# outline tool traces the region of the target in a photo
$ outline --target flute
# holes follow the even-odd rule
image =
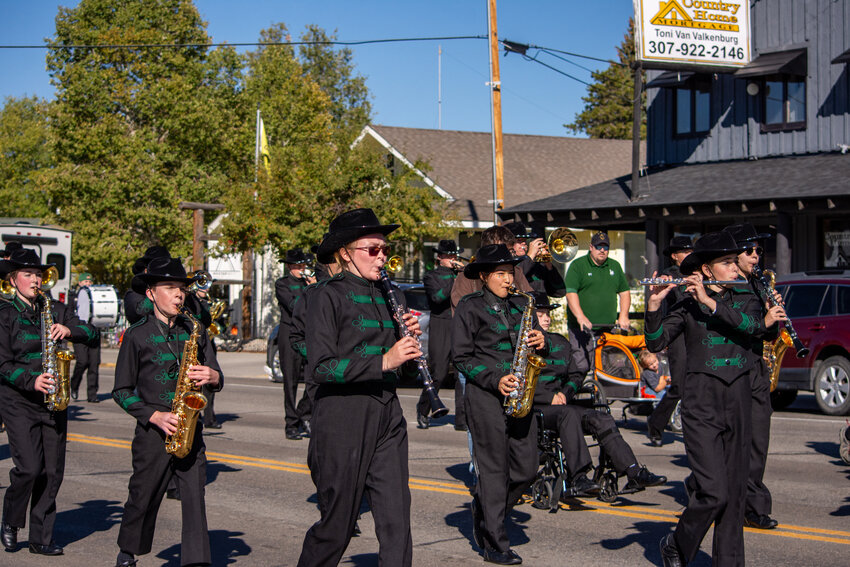
[[[668,279],[667,280],[660,278],[647,278],[639,281],[639,284],[643,286],[669,285],[673,284],[678,285],[686,285],[692,283],[684,278]],[[748,282],[744,279],[738,279],[734,280],[702,280],[702,285],[746,285]]]

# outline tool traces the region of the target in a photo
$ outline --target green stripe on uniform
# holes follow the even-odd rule
[[[663,324],[660,324],[658,329],[656,330],[658,331],[650,332],[645,332],[645,336],[646,340],[654,340],[660,337],[663,333]]]

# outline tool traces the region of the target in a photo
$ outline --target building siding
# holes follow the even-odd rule
[[[850,47],[850,0],[759,0],[751,3],[753,59],[762,53],[805,47],[807,52],[806,105],[806,126],[804,130],[777,132],[761,132],[762,96],[750,96],[745,92],[749,79],[735,78],[730,73],[718,73],[711,76],[711,127],[708,133],[700,136],[679,138],[673,136],[673,88],[650,88],[647,93],[649,139],[647,161],[650,166],[683,163],[694,163],[835,151],[839,144],[850,144],[850,123],[848,119],[850,90],[847,64],[831,64],[831,60]],[[659,75],[662,71],[647,71],[647,82]]]

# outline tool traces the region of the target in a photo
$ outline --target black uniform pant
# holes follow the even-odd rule
[[[409,487],[407,426],[397,397],[393,391],[383,391],[381,384],[362,386],[319,386],[316,395],[309,462],[316,487],[321,519],[310,528],[305,537],[298,567],[338,565],[350,541],[362,499],[365,494],[373,515],[379,547],[379,565],[405,567],[412,564],[412,541],[410,525],[410,492]]]
[[[743,566],[745,562],[743,531],[744,506],[746,491],[746,477],[749,465],[751,410],[751,383],[749,374],[743,375],[730,384],[705,374],[694,373],[687,375],[687,388],[682,391],[682,422],[685,448],[692,474],[688,482],[692,490],[688,505],[683,512],[673,534],[677,545],[687,562],[693,560],[709,528],[714,523],[712,561],[714,565],[731,566]]]
[[[677,382],[672,382],[666,393],[653,410],[647,420],[648,433],[651,438],[661,438],[664,430],[681,398]]]
[[[132,445],[133,473],[129,482],[129,496],[124,508],[117,544],[122,551],[136,555],[148,554],[151,550],[158,511],[168,484],[172,477],[176,477],[182,511],[181,564],[210,564],[211,558],[205,507],[206,462],[204,445],[201,433],[201,427],[197,427],[192,449],[184,459],[177,459],[165,451],[165,434],[151,423],[146,427],[137,423]]]
[[[433,378],[435,391],[439,392],[442,387],[452,373],[451,356],[451,337],[452,329],[451,318],[440,318],[432,317],[430,321],[428,353],[430,370]],[[464,413],[463,396],[463,387],[458,380],[455,380],[455,425],[465,425],[466,421]],[[431,410],[430,401],[424,387],[417,405],[417,412],[422,415],[428,416]]]
[[[214,409],[214,403],[216,391],[211,388],[211,387],[204,385],[201,390],[203,395],[206,397],[207,403],[203,411],[203,423],[207,426],[213,425],[216,421],[216,417]]]
[[[558,431],[569,471],[573,475],[591,464],[591,458],[583,435],[588,434],[594,437],[611,460],[612,465],[618,474],[623,475],[629,467],[637,463],[635,455],[623,438],[610,414],[592,409],[568,404],[539,406],[544,415],[544,424],[546,428]]]
[[[486,547],[502,552],[509,551],[510,545],[505,520],[510,511],[536,476],[538,462],[537,437],[537,424],[532,412],[520,419],[505,417],[501,397],[481,388],[473,382],[467,382],[466,395],[466,418],[474,448],[474,462],[477,479],[472,495],[478,499],[483,517],[483,535]]]
[[[285,414],[285,430],[293,430],[298,429],[302,422],[302,418],[299,412],[297,400],[297,390],[299,380],[303,373],[304,358],[293,350],[290,343],[288,325],[281,324],[279,328],[278,341],[281,369],[283,376],[284,404]],[[302,402],[306,403],[302,397]]]
[[[83,374],[87,369],[87,400],[91,401],[97,399],[97,395],[99,382],[99,366],[101,358],[101,349],[99,343],[96,347],[92,347],[79,343],[74,343],[75,364],[71,379],[71,387],[72,391],[77,392],[81,384]]]
[[[25,528],[27,507],[30,506],[29,543],[46,545],[52,542],[56,513],[56,498],[64,476],[67,427],[67,411],[50,412],[23,399],[10,400],[4,397],[4,416],[12,460],[14,466],[9,472],[10,484],[5,492],[3,506],[3,521],[14,527]]]
[[[758,371],[753,373],[752,394],[752,440],[750,454],[749,476],[747,486],[747,499],[745,513],[756,515],[770,515],[772,508],[772,497],[763,480],[769,448],[772,407],[770,401],[770,384],[766,366],[759,362],[757,366]]]
[[[586,332],[576,325],[568,325],[568,332],[571,351],[571,364],[574,365],[575,371],[580,372],[582,376],[586,376],[593,366],[594,355],[594,351],[596,344],[592,333]]]

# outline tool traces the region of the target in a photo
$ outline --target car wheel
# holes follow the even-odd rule
[[[776,390],[770,393],[770,398],[772,409],[778,411],[783,410],[790,406],[796,399],[798,394],[798,390]]]
[[[847,415],[850,411],[850,362],[842,356],[834,356],[826,359],[819,365],[815,379],[814,387],[817,404],[824,413],[830,415]]]
[[[672,414],[669,421],[668,426],[671,431],[675,433],[682,433],[681,410],[681,400],[679,400],[676,405]]]
[[[273,381],[279,382],[283,382],[283,377],[281,369],[280,357],[280,353],[278,349],[275,349],[272,359],[272,363],[270,367],[272,371],[272,377]]]

